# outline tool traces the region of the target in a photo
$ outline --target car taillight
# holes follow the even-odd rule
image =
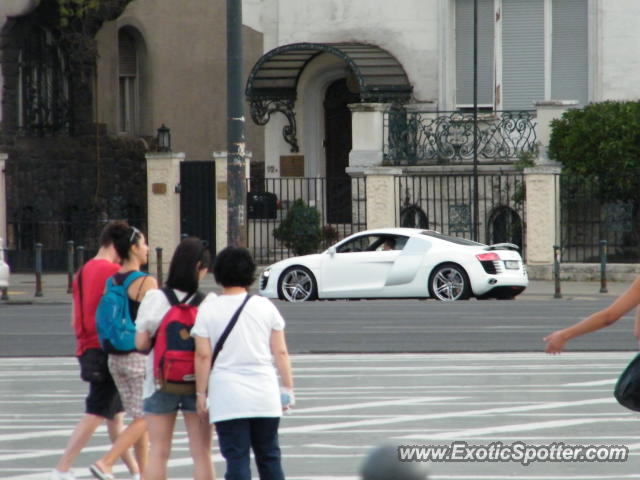
[[[499,261],[500,257],[494,252],[488,252],[490,253],[485,253],[476,255],[476,257],[479,261],[483,262],[484,261]]]

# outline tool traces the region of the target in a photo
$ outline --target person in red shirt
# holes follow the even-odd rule
[[[97,335],[95,315],[99,301],[104,291],[106,280],[120,270],[119,257],[113,243],[130,234],[131,228],[125,221],[113,221],[106,225],[100,236],[98,253],[79,270],[74,279],[73,288],[72,328],[74,328],[77,341],[76,354],[81,366],[81,374],[84,380],[89,382],[89,392],[85,400],[85,415],[77,424],[69,440],[64,453],[50,475],[50,480],[75,480],[71,467],[76,458],[89,441],[97,428],[105,419],[112,443],[124,428],[124,409],[116,387],[107,367],[107,354],[102,351]],[[139,478],[139,467],[129,450],[122,457],[134,479]]]

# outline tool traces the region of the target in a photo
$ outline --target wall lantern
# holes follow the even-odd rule
[[[163,124],[157,130],[157,150],[160,152],[171,152],[171,136],[170,129]]]

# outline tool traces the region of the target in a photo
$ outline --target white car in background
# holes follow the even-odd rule
[[[0,237],[0,288],[8,288],[9,284],[9,268],[4,259],[4,254],[3,241]]]
[[[364,231],[349,236],[322,253],[290,258],[276,263],[266,268],[260,278],[260,294],[269,298],[277,298],[291,302],[338,298],[434,298],[444,301],[462,300],[470,297],[511,299],[521,293],[528,285],[527,273],[517,246],[512,244],[498,244],[489,246],[461,238],[447,236],[435,231],[404,228],[389,228]]]

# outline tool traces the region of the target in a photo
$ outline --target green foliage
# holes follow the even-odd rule
[[[551,125],[552,129],[549,147],[549,157],[563,164],[567,172],[580,176],[597,184],[599,197],[603,202],[635,200],[640,190],[640,102],[634,101],[623,102],[615,101],[607,101],[589,105],[582,109],[569,110],[559,119],[553,121]]]
[[[116,19],[132,0],[56,0],[58,7],[58,27],[61,45],[71,61],[70,68],[75,69],[85,67],[89,65],[93,66],[98,55],[95,36],[104,22]]]
[[[101,1],[99,0],[58,0],[59,9],[60,27],[64,29],[68,27],[78,19],[86,18],[91,13],[95,12],[100,5]]]
[[[538,151],[537,147],[532,151],[521,151],[518,156],[518,160],[514,164],[517,170],[522,171],[526,168],[535,167],[535,160],[538,156]]]
[[[322,232],[320,226],[320,214],[316,208],[306,205],[303,200],[297,198],[291,206],[285,218],[280,225],[274,230],[273,235],[276,239],[282,242],[297,255],[303,255],[313,253],[319,249],[322,238]]]

